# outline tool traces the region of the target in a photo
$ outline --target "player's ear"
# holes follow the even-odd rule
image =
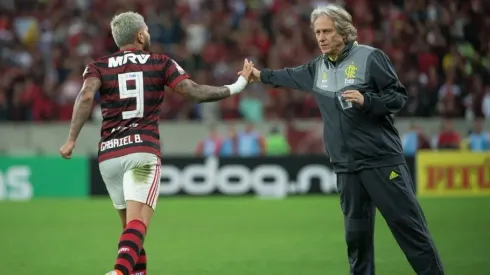
[[[145,36],[143,28],[142,30],[138,31],[137,36],[137,41],[142,44],[146,43],[145,42]]]

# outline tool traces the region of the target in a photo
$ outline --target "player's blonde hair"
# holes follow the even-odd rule
[[[112,35],[115,42],[118,47],[121,47],[135,42],[136,35],[140,30],[146,26],[143,16],[138,13],[134,12],[125,12],[114,16],[110,23]]]
[[[312,28],[315,21],[321,16],[327,16],[333,20],[337,31],[344,39],[346,43],[354,41],[357,39],[357,30],[353,24],[352,17],[343,7],[333,4],[328,4],[328,5],[316,8],[311,14],[311,22]]]

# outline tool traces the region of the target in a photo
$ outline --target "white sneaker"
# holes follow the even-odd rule
[[[104,274],[107,275],[117,275],[117,272],[115,271],[111,271],[111,272]]]

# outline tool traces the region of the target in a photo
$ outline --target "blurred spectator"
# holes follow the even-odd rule
[[[483,96],[483,100],[481,101],[482,107],[482,112],[484,116],[485,119],[490,119],[490,85],[489,85],[485,87],[484,95]]]
[[[436,143],[434,147],[440,149],[459,149],[460,147],[461,138],[460,134],[456,131],[454,130],[453,125],[453,121],[450,119],[445,119],[443,121],[440,134],[438,135],[436,139]]]
[[[253,124],[247,124],[244,131],[241,131],[238,135],[238,155],[243,157],[247,157],[260,156],[265,154],[265,142],[263,136],[259,132],[255,130]]]
[[[59,117],[60,120],[71,120],[71,116],[73,111],[73,104],[82,86],[82,82],[79,76],[81,74],[80,70],[75,69],[70,72],[65,81],[61,86],[59,90],[59,94],[57,99],[60,112]]]
[[[422,132],[420,125],[412,124],[409,131],[406,132],[402,138],[402,143],[405,156],[415,156],[417,151],[423,149],[430,149],[431,147],[430,141],[428,137]]]
[[[288,155],[290,152],[290,147],[286,138],[277,127],[273,127],[270,132],[268,136],[265,139],[266,156],[267,155],[271,156],[284,155]]]
[[[389,55],[409,93],[409,100],[398,116],[428,116],[441,115],[455,117],[490,117],[490,86],[490,18],[490,2],[481,0],[413,1],[384,0],[380,2],[347,0],[339,1],[217,0],[181,1],[131,0],[119,1],[85,0],[70,1],[62,0],[41,1],[31,0],[28,5],[23,1],[2,0],[0,4],[0,72],[2,76],[0,91],[0,120],[66,120],[70,118],[73,102],[80,87],[81,73],[86,63],[116,51],[108,23],[114,14],[127,10],[138,11],[145,16],[152,38],[152,50],[168,54],[182,65],[195,81],[212,85],[222,85],[234,81],[243,58],[248,57],[260,67],[281,68],[302,63],[319,54],[313,35],[308,27],[310,13],[315,6],[331,2],[343,3],[353,13],[353,19],[358,27],[358,42],[379,47]],[[186,120],[245,119],[253,122],[289,116],[296,118],[314,118],[321,117],[312,96],[293,90],[271,88],[253,84],[246,92],[218,103],[195,106],[168,90],[162,112],[162,120]],[[99,120],[97,113],[101,106],[95,105],[92,119]]]
[[[241,97],[239,104],[240,113],[245,120],[252,122],[259,122],[264,120],[264,100],[262,100],[258,94],[253,92],[246,91]]]
[[[211,126],[209,132],[210,130],[209,136],[205,138],[201,141],[198,144],[196,150],[196,155],[201,156],[215,156],[219,155],[219,151],[221,147],[221,143],[222,141],[215,126]]]
[[[449,71],[447,75],[444,84],[440,88],[438,94],[438,98],[439,98],[437,107],[440,115],[448,117],[456,117],[462,115],[461,97],[462,93],[460,86],[455,83],[455,76],[453,71]]]
[[[463,102],[465,109],[465,117],[470,121],[474,120],[476,116],[477,117],[483,117],[482,103],[483,99],[483,80],[480,75],[476,75],[470,78],[470,84],[468,85],[468,89],[466,97],[465,96]]]
[[[483,121],[482,119],[478,119],[474,122],[474,126],[473,128],[470,132],[468,138],[468,146],[469,150],[474,151],[489,151],[490,149],[490,133],[486,132],[484,132],[483,125]]]
[[[221,144],[219,151],[220,156],[224,157],[237,156],[238,154],[238,135],[236,130],[234,126],[233,125],[229,125],[227,131],[228,129],[228,137],[224,138]]]

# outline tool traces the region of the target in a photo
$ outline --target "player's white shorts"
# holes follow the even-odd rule
[[[103,181],[104,181],[110,197],[116,209],[126,209],[126,201],[129,200],[144,203],[155,209],[157,200],[159,193],[161,169],[161,165],[160,158],[153,154],[147,153],[135,153],[103,161],[99,163],[99,167]]]

